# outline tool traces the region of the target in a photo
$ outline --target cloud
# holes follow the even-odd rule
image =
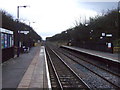
[[[86,16],[87,20],[90,16],[94,16],[97,15],[97,12],[92,10],[89,10],[82,8],[79,7],[78,0],[13,0],[14,2],[15,3],[7,4],[6,6],[6,2],[9,3],[12,1],[10,0],[4,0],[1,2],[5,4],[1,7],[3,7],[7,10],[5,11],[11,12],[15,17],[16,19],[17,8],[16,10],[17,5],[29,5],[30,7],[23,9],[25,8],[20,8],[20,19],[23,19],[28,20],[32,22],[37,22],[33,25],[32,23],[31,26],[33,26],[37,33],[41,34],[40,35],[45,37],[45,35],[44,33],[50,33],[49,36],[51,35],[51,36],[62,31],[74,26],[75,19],[76,20],[78,20],[81,16],[81,22],[83,22]],[[47,37],[48,34],[46,34]]]

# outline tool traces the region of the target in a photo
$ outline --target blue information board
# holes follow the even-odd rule
[[[5,34],[1,33],[1,45],[2,43],[1,47],[4,48],[4,35]]]
[[[1,29],[1,47],[2,49],[6,48],[13,47],[14,44],[13,33],[12,31],[4,29]]]

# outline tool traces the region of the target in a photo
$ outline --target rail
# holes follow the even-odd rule
[[[65,63],[63,59],[53,50],[47,47],[47,49],[46,50],[50,61],[54,72],[57,80],[61,89],[62,90],[65,88],[85,88],[90,89],[90,87],[76,74],[73,69],[69,67],[70,66],[66,64],[68,63]]]

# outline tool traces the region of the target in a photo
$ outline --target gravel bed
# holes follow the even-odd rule
[[[58,54],[63,58],[64,58],[65,61],[68,65],[69,63],[69,66],[73,68],[75,71],[75,72],[79,73],[79,76],[92,88],[116,88],[104,80],[102,79],[98,76],[93,73],[87,69],[73,61],[69,59],[60,53]]]
[[[69,62],[70,67],[71,65],[73,69],[74,67],[74,70],[78,73],[79,71],[79,75],[85,80],[86,83],[87,81],[88,85],[89,83],[92,88],[97,88],[95,87],[100,88],[114,88],[111,84],[107,84],[109,83],[107,82],[103,79],[102,79],[98,76],[97,76],[87,69],[82,66],[81,66],[73,61],[72,61],[64,56],[63,54],[62,57],[67,58],[65,60],[68,64]],[[113,75],[109,73],[94,66],[90,64],[75,57],[70,55],[69,53],[69,57],[70,56],[74,59],[78,61],[83,65],[86,65],[84,66],[91,68],[89,69],[96,71],[94,72],[100,73],[98,74],[104,77],[112,82],[117,85],[120,86],[120,77],[114,76]],[[53,48],[56,49],[56,47]],[[58,51],[60,50],[59,48]],[[96,63],[98,63],[97,61]],[[92,61],[93,63],[93,60]]]
[[[87,67],[93,71],[97,73],[103,77],[105,77],[105,78],[118,86],[120,86],[120,77],[114,75],[108,72],[106,72],[106,71],[99,68],[88,63],[73,56],[69,55],[70,57],[74,59],[74,60],[79,62],[81,64]]]
[[[52,52],[51,54],[52,51],[49,52],[52,59],[54,65],[58,74],[60,80],[63,86],[63,87],[67,87],[65,86],[72,88],[70,87],[75,87],[78,88],[79,87],[84,88],[82,87],[86,88],[86,86],[81,82],[80,81],[75,75],[74,77],[74,75],[68,68],[64,66],[63,62],[61,62],[58,58],[57,56],[56,58],[56,54],[55,56]]]
[[[71,52],[67,50],[61,48],[61,50],[62,50],[67,53],[72,53],[72,54],[77,56],[83,59],[84,60],[85,60],[98,66],[105,69],[110,71],[116,74],[120,75],[120,71],[119,68],[116,68],[111,65],[109,65],[105,63],[98,60],[92,59],[88,58],[90,57],[79,55],[81,54]]]

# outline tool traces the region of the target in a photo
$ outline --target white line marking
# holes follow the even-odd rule
[[[78,51],[89,54],[95,56],[99,57],[110,60],[115,62],[120,63],[118,60],[106,57],[99,55],[95,54],[85,51],[79,50],[75,48],[71,47],[63,46],[64,47]]]
[[[49,90],[52,90],[51,85],[49,74],[48,68],[47,57],[46,59],[45,47],[44,48],[43,46],[44,50],[45,62],[47,75],[48,85]]]

